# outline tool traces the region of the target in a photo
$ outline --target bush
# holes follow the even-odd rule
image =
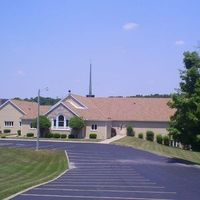
[[[45,137],[48,138],[53,138],[53,133],[49,133],[45,134]]]
[[[26,136],[29,137],[34,137],[34,133],[27,133]]]
[[[157,143],[162,144],[163,140],[163,138],[161,134],[158,134],[156,137],[156,139]]]
[[[11,130],[9,129],[4,129],[3,133],[11,133]]]
[[[54,133],[53,136],[53,138],[60,138],[61,136],[61,134],[59,133]]]
[[[127,136],[132,136],[132,138],[135,134],[134,130],[133,130],[132,126],[128,126],[127,129]]]
[[[4,135],[2,136],[0,137],[2,138],[6,138],[6,136]]]
[[[74,134],[69,134],[68,137],[68,139],[74,139],[75,138]]]
[[[95,133],[91,133],[89,136],[90,139],[96,139],[97,138],[97,134]]]
[[[165,136],[163,137],[164,145],[169,146],[169,136]]]
[[[143,139],[143,133],[139,133],[138,136],[138,138]]]
[[[18,130],[17,133],[18,136],[21,136],[21,130]]]
[[[116,129],[115,128],[111,128],[111,137],[117,136],[116,135]]]
[[[67,135],[65,134],[61,134],[61,138],[64,139],[68,138],[67,137]]]
[[[147,131],[146,134],[146,140],[150,141],[154,141],[154,132],[152,131]]]

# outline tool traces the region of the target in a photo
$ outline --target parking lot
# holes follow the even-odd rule
[[[59,149],[66,150],[70,163],[70,170],[58,179],[49,183],[30,190],[15,197],[14,199],[19,200],[31,199],[36,200],[43,199],[54,200],[61,199],[80,200],[93,199],[144,200],[153,200],[188,199],[199,199],[200,175],[200,168],[177,162],[175,159],[159,156],[146,152],[130,148],[113,145],[76,143],[44,142],[40,142],[40,149]],[[31,141],[12,141],[0,140],[0,146],[23,148],[35,148],[35,142]]]

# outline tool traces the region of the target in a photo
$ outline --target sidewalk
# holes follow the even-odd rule
[[[126,137],[126,135],[117,135],[109,139],[104,140],[98,143],[107,144],[108,144],[112,142],[120,139]]]

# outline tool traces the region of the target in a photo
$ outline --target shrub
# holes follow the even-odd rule
[[[53,133],[49,133],[45,134],[45,137],[48,138],[53,138]]]
[[[53,136],[53,138],[60,138],[61,136],[61,134],[59,133],[54,133]]]
[[[65,134],[61,134],[61,138],[64,139],[68,138],[67,137],[67,135]]]
[[[72,139],[75,138],[74,134],[69,134],[68,137],[68,139]]]
[[[89,136],[90,139],[96,139],[97,138],[97,134],[95,133],[91,133]]]
[[[156,137],[156,139],[157,143],[162,144],[163,140],[163,138],[161,134],[158,134]]]
[[[116,129],[115,128],[111,128],[111,137],[117,136],[116,135]]]
[[[18,130],[17,133],[18,136],[21,136],[21,130]]]
[[[11,133],[11,130],[9,129],[4,129],[3,133]]]
[[[6,138],[6,136],[4,135],[2,136],[0,137],[2,138]]]
[[[169,146],[169,136],[165,136],[163,137],[164,145]]]
[[[152,131],[147,131],[146,134],[146,140],[150,141],[154,141],[154,132]]]
[[[138,138],[143,139],[143,133],[139,133],[138,136]]]
[[[132,126],[127,126],[127,136],[134,136],[135,134],[134,130],[133,130]]]
[[[26,136],[29,137],[33,137],[34,135],[34,133],[27,133]]]

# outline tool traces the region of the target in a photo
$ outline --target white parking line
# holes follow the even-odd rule
[[[103,174],[103,173],[101,174],[84,174],[86,175],[82,174],[68,174],[67,178],[68,177],[70,176],[73,177],[79,177],[77,178],[81,177],[85,177],[87,178],[91,176],[92,177],[105,177],[105,176],[107,177],[109,175],[109,177],[117,177],[122,176],[126,177],[129,176],[127,177],[138,178],[144,178],[143,176],[131,174]]]
[[[108,185],[98,185],[98,187],[99,188],[110,188],[114,187],[119,188],[142,188],[157,189],[164,189],[165,187],[158,186],[146,185],[133,185],[129,186],[123,185],[124,186],[120,185],[118,186],[114,185],[116,186]],[[65,187],[67,186],[76,187],[97,187],[97,186],[93,185],[84,184],[80,185],[82,184],[56,184],[52,183],[51,185],[51,183],[46,186],[51,187],[56,187],[54,186],[63,187],[61,186]]]
[[[117,184],[121,184],[119,183],[116,184],[116,182],[108,181],[104,182],[106,181],[97,182],[95,181],[91,182],[93,181],[89,181],[85,182],[87,181],[82,181],[74,182],[70,181],[70,183],[74,184],[78,183],[78,184],[82,183],[82,184],[84,183],[89,184],[87,183],[92,184],[96,185],[95,186],[100,184],[100,185],[104,184],[102,185],[111,184],[111,182],[113,186],[116,186]],[[152,182],[145,182],[135,181],[131,181],[131,184],[144,185],[156,185],[156,183]],[[56,181],[53,183],[61,184],[66,183],[66,179],[65,181]]]
[[[55,197],[60,198],[80,198],[95,199],[111,199],[126,200],[171,200],[173,199],[159,198],[142,198],[126,197],[115,197],[101,196],[103,197],[97,196],[81,196],[65,195],[56,195],[40,194],[30,193],[28,194],[21,194],[22,196],[39,197],[52,197],[57,198]]]
[[[151,191],[137,190],[133,191],[123,190],[117,190],[109,189],[111,190],[99,189],[98,190],[92,189],[70,189],[54,188],[36,188],[33,190],[41,190],[56,191],[68,191],[83,192],[107,192],[122,193],[142,193],[149,194],[147,193],[152,194],[176,194],[176,192],[159,191]]]
[[[75,182],[73,181],[84,182],[82,181],[87,182],[110,182],[117,181],[117,182],[121,181],[125,181],[128,179],[120,178],[111,178],[107,177],[109,178],[86,178],[88,179],[82,178],[83,179],[79,178],[76,179],[72,178],[61,178],[60,181],[68,181]],[[143,179],[130,179],[127,181],[133,182],[131,181],[138,182],[151,182],[150,180],[142,178]]]
[[[6,146],[13,145],[13,143],[0,143],[0,146]]]

